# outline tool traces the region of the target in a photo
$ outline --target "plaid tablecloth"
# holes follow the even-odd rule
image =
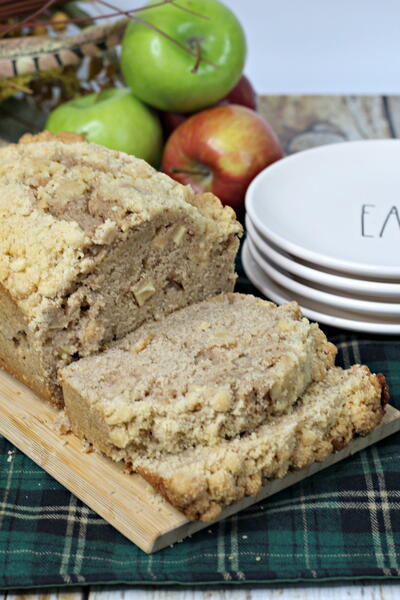
[[[400,577],[400,435],[398,434],[244,511],[154,555],[147,556],[94,513],[4,439],[0,439],[0,585],[3,590],[15,587],[54,586],[91,583],[186,584],[265,582],[285,582]],[[339,363],[346,366],[356,362],[367,363],[372,370],[385,372],[392,391],[392,403],[400,408],[400,339],[361,335],[325,329],[329,336],[339,347]],[[247,281],[239,263],[238,292],[258,293]]]

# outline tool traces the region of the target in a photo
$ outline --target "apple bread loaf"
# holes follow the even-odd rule
[[[197,194],[155,170],[140,159],[85,142],[73,135],[52,136],[46,132],[35,138],[29,136],[21,143],[0,149],[0,364],[45,398],[62,406],[62,394],[56,370],[79,358],[96,352],[135,329],[147,320],[157,319],[178,308],[224,291],[232,291],[235,279],[234,262],[241,227],[231,209],[223,206],[213,194]]]
[[[291,303],[280,307],[250,295],[223,294],[179,310],[155,323],[147,323],[105,352],[82,359],[60,370],[66,408],[73,432],[116,460],[134,460],[137,456],[157,457],[164,453],[175,453],[197,445],[214,446],[224,439],[231,438],[253,430],[271,416],[287,412],[311,382],[321,380],[334,362],[336,350],[318,327],[302,317],[297,303]]]
[[[366,434],[379,424],[385,411],[383,407],[387,399],[387,390],[383,376],[372,375],[367,367],[357,365],[346,371],[339,368],[330,369],[324,379],[311,385],[296,405],[292,413],[278,417],[255,428],[253,432],[227,440],[222,440],[212,448],[198,446],[178,454],[164,454],[160,459],[137,459],[131,466],[154,486],[161,494],[190,519],[210,521],[216,518],[224,507],[246,496],[258,494],[264,478],[282,477],[292,468],[300,468],[317,461],[322,461],[330,454],[348,444],[356,434]]]

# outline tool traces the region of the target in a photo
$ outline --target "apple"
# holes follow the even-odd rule
[[[227,96],[220,101],[220,104],[226,103],[242,105],[254,110],[257,110],[257,96],[255,90],[250,81],[245,75],[242,75],[235,87],[227,94]]]
[[[248,78],[244,75],[242,75],[235,87],[221,100],[216,105],[229,104],[239,104],[255,110],[257,109],[257,96],[253,87]],[[160,117],[165,134],[169,135],[185,120],[191,115],[185,115],[185,114],[166,111],[160,113]]]
[[[165,136],[167,137],[180,125],[192,115],[186,115],[181,113],[166,111],[161,111],[160,114],[160,118],[164,132]]]
[[[149,24],[148,26],[138,22],[131,22],[127,28],[122,42],[121,68],[127,84],[136,96],[148,104],[161,110],[186,113],[190,113],[212,105],[225,96],[237,83],[242,73],[246,52],[246,44],[243,30],[239,22],[231,10],[217,0],[179,0],[179,3],[167,2],[153,8],[149,5],[134,15]]]
[[[174,179],[184,184],[190,184],[196,192],[213,192],[224,204],[231,205],[236,211],[243,207],[245,192],[250,182],[261,170],[283,156],[282,148],[275,134],[268,123],[254,111],[245,107],[233,104],[214,107],[195,114],[186,120],[172,133],[165,146],[162,161],[162,169]]]
[[[158,117],[153,110],[146,106],[132,94],[128,88],[112,88],[101,92],[79,97],[62,104],[50,113],[45,128],[51,132],[69,131],[83,134],[87,140],[117,150],[132,154],[156,166],[160,164],[163,141],[162,128]]]

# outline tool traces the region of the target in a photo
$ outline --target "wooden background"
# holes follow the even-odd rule
[[[260,98],[259,111],[269,121],[281,140],[287,154],[318,145],[356,139],[375,138],[400,137],[400,97],[364,96],[277,96]],[[177,600],[348,600],[400,600],[400,584],[390,582],[381,584],[359,583],[350,583],[345,585],[322,584],[291,586],[255,586],[243,588],[235,586],[227,586],[223,588],[167,587],[136,587],[132,588],[114,587],[69,588],[28,592],[0,594],[0,600]],[[4,120],[0,109],[0,120]]]

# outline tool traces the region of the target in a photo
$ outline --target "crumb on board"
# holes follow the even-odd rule
[[[53,427],[56,432],[61,435],[65,435],[70,433],[71,431],[71,426],[68,418],[64,410],[63,409],[60,413],[55,419],[53,423]]]
[[[82,449],[84,453],[88,454],[93,452],[93,445],[89,442],[86,440],[85,439],[82,443]]]

